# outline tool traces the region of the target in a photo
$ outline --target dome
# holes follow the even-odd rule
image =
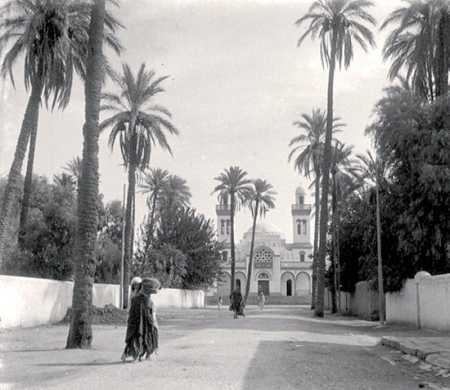
[[[282,238],[283,238],[283,234],[280,229],[273,225],[266,222],[262,223],[257,223],[256,226],[255,230],[255,234],[261,234],[276,235]],[[245,233],[244,235],[247,236],[252,234],[252,227],[250,227]]]
[[[299,195],[305,195],[306,193],[303,187],[302,186],[298,186],[296,190],[296,193],[297,197]]]

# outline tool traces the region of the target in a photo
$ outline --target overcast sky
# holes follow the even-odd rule
[[[165,83],[166,93],[157,96],[158,102],[171,110],[181,136],[169,139],[173,148],[174,157],[155,149],[150,165],[164,168],[186,179],[193,194],[192,205],[200,212],[214,219],[216,198],[211,193],[215,185],[214,178],[226,167],[237,165],[246,170],[251,178],[264,178],[274,185],[277,194],[276,209],[267,214],[266,221],[280,228],[288,239],[292,239],[290,207],[294,200],[295,188],[300,184],[307,186],[307,182],[297,174],[287,160],[289,140],[297,134],[297,129],[291,125],[303,113],[309,113],[315,107],[326,108],[327,71],[322,69],[317,42],[306,41],[299,49],[296,45],[301,30],[293,23],[307,11],[311,1],[263,0],[258,1],[142,0],[122,1],[117,15],[126,27],[119,36],[126,49],[120,58],[110,57],[117,70],[122,62],[127,62],[135,70],[143,61],[159,75],[171,75]],[[387,84],[387,66],[380,57],[385,34],[376,32],[377,48],[367,54],[358,49],[350,69],[336,73],[335,86],[335,114],[342,117],[348,128],[339,136],[343,142],[354,145],[356,152],[363,152],[370,147],[370,141],[363,133],[370,120],[374,104]],[[68,161],[81,153],[84,115],[84,100],[82,84],[76,80],[71,101],[65,112],[41,110],[34,172],[49,176],[59,173]],[[17,67],[16,72],[17,89],[13,90],[8,81],[2,83],[1,92],[3,99],[0,109],[0,176],[8,173],[27,99],[22,80],[23,68]],[[125,178],[118,149],[112,153],[107,146],[107,135],[103,134],[100,147],[100,189],[106,200],[120,199]],[[391,1],[376,1],[373,13],[379,23],[399,4],[399,0]],[[251,225],[249,214],[240,213],[237,222],[238,238]],[[144,198],[137,196],[137,223],[141,222],[145,209]]]

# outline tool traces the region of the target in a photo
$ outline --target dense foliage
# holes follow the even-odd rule
[[[436,274],[450,272],[450,210],[448,203],[450,196],[450,132],[444,124],[446,120],[448,102],[440,100],[433,103],[425,103],[408,92],[390,89],[376,107],[376,119],[370,129],[378,147],[380,159],[389,165],[386,176],[381,182],[381,195],[382,245],[386,291],[395,291],[400,289],[404,280],[414,276],[416,272],[423,270]],[[376,280],[376,264],[375,203],[374,188],[369,188],[364,192],[354,195],[346,200],[340,226],[340,243],[343,289],[351,291],[358,280]]]
[[[135,274],[144,275],[150,274],[159,277],[164,287],[178,287],[190,289],[209,287],[220,275],[220,265],[221,259],[220,252],[221,246],[216,240],[213,226],[210,220],[207,220],[204,216],[189,208],[180,207],[160,210],[162,216],[155,236],[150,245],[146,241],[149,235],[142,234],[143,238],[134,259],[132,268]],[[144,233],[146,230],[149,222],[142,227]]]
[[[34,176],[29,218],[24,230],[22,248],[17,247],[18,220],[11,221],[8,228],[8,240],[9,244],[7,260],[3,266],[2,272],[9,274],[47,278],[59,280],[69,280],[73,278],[73,255],[76,225],[76,182],[72,176],[65,174],[54,176],[52,183],[44,176]],[[101,196],[98,200],[99,219],[98,224],[98,244],[96,254],[97,259],[96,282],[117,282],[119,278],[121,233],[122,219],[121,203],[117,200],[104,206]],[[19,197],[14,206],[19,209]]]

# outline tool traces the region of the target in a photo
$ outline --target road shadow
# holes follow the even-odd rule
[[[242,385],[241,390],[271,390],[275,389],[290,390],[359,390],[363,389],[380,390],[409,390],[418,386],[400,371],[386,362],[375,357],[375,352],[379,347],[366,347],[335,344],[327,344],[304,342],[280,341],[263,341],[259,344],[246,372]]]
[[[71,363],[40,363],[34,364],[34,366],[49,367],[77,367],[102,366],[111,366],[128,364],[135,363],[131,361],[124,362],[120,361],[114,361],[112,362],[93,362]]]

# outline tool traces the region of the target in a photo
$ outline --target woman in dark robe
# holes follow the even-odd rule
[[[230,308],[234,313],[234,318],[237,319],[239,315],[245,316],[243,309],[244,310],[243,298],[239,288],[236,288],[232,293],[230,296],[230,301],[231,305]]]
[[[156,314],[154,305],[151,299],[151,294],[156,294],[160,288],[160,284],[158,280],[153,278],[143,278],[139,292],[132,299],[129,313],[125,343],[126,345],[121,359],[125,362],[127,357],[131,356],[135,362],[138,358],[140,362],[144,356],[147,360],[158,348],[158,325],[156,319]]]

